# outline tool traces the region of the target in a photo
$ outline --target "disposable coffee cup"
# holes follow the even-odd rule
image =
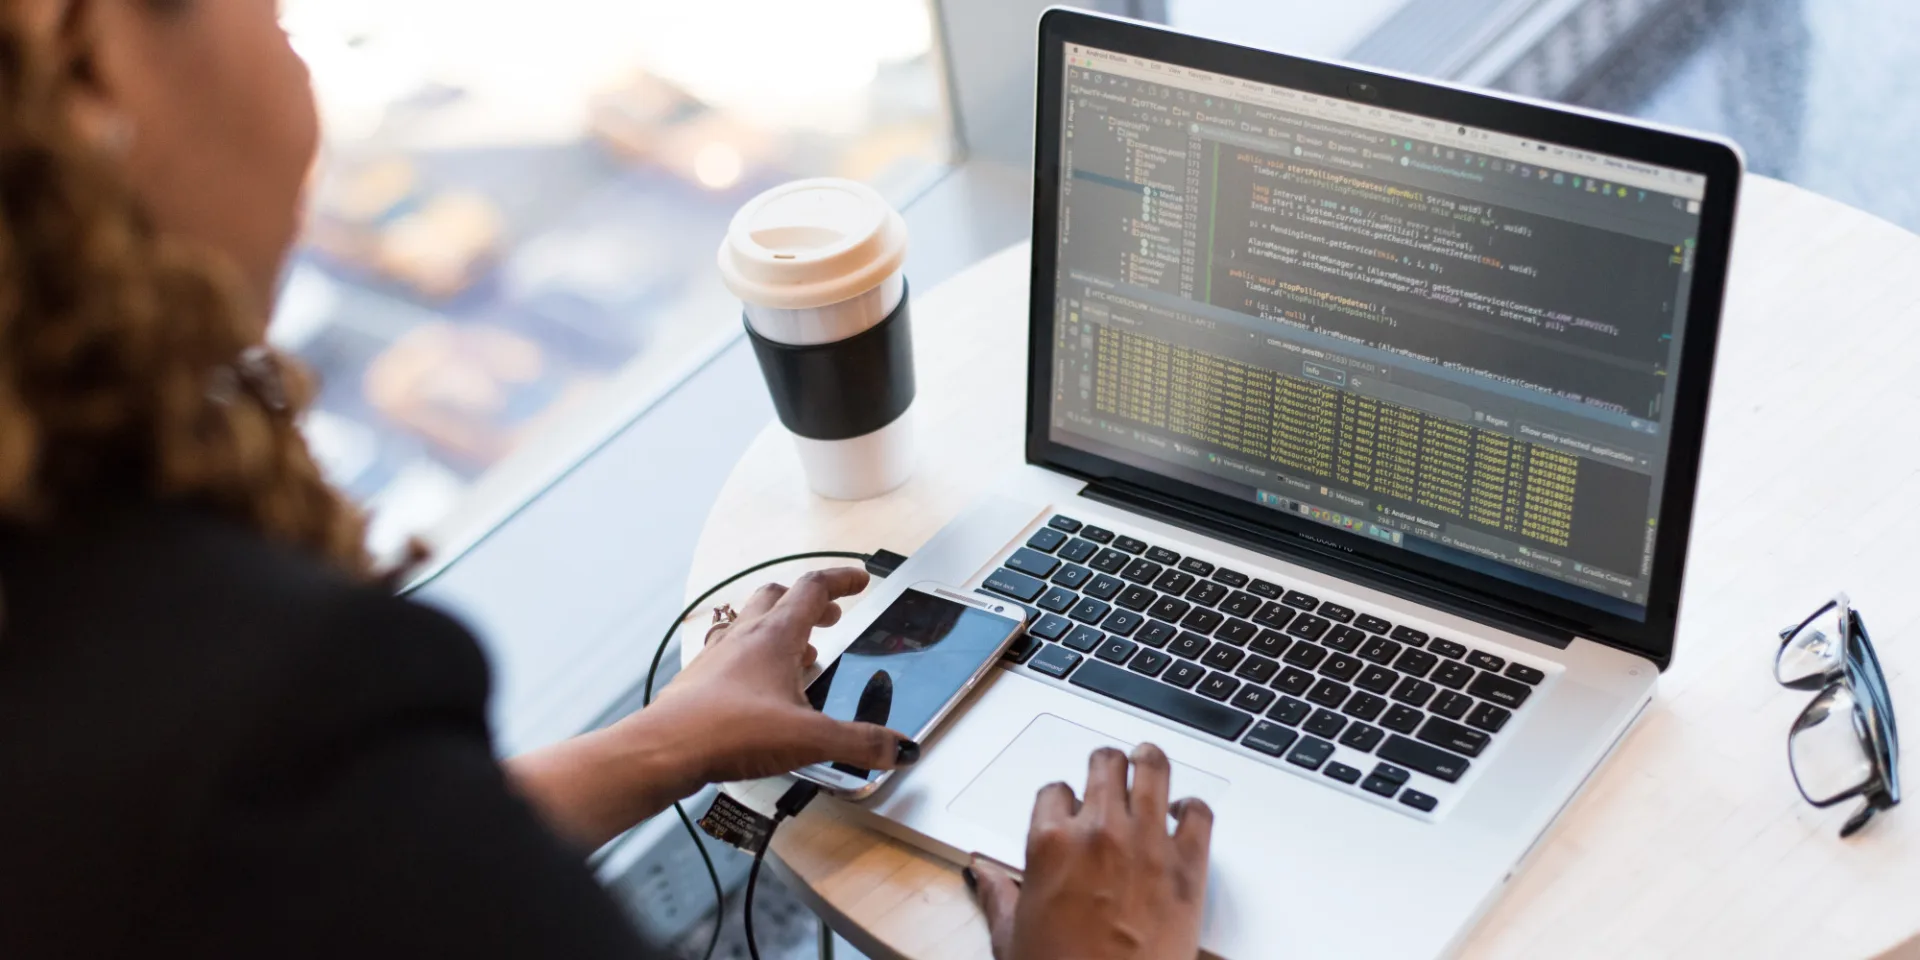
[[[825,498],[864,500],[896,489],[912,475],[915,457],[911,407],[915,396],[908,290],[902,269],[908,244],[905,220],[877,192],[855,181],[813,178],[778,186],[747,203],[734,218],[719,252],[719,269],[727,285],[743,302],[746,328],[780,419],[793,438],[810,487]]]

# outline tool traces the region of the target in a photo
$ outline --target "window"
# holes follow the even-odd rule
[[[714,275],[713,255],[732,212],[755,192],[790,178],[829,175],[862,179],[899,198],[932,178],[949,155],[949,135],[925,0],[285,0],[283,21],[312,69],[327,134],[313,178],[309,228],[286,281],[271,336],[318,371],[325,385],[307,432],[331,477],[377,513],[373,547],[381,551],[443,519],[482,480],[511,460],[554,454],[545,442],[591,411],[629,411],[739,334],[738,309]]]

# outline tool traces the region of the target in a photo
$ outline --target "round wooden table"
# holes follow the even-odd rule
[[[1467,957],[1676,956],[1861,957],[1887,950],[1920,928],[1920,810],[1894,810],[1850,842],[1836,838],[1850,805],[1820,812],[1801,800],[1785,762],[1784,733],[1810,695],[1779,689],[1769,673],[1779,628],[1845,588],[1868,620],[1899,706],[1918,705],[1920,491],[1920,238],[1861,212],[1777,181],[1748,179],[1733,264],[1676,659],[1643,723],[1562,818],[1530,865],[1465,943]],[[711,514],[689,575],[690,593],[766,556],[821,549],[913,551],[1022,455],[1029,252],[1023,244],[987,260],[915,301],[921,456],[915,479],[889,496],[850,504],[811,496],[787,435],[771,423],[740,460]],[[773,850],[784,879],[844,937],[874,957],[990,958],[987,933],[955,867],[848,822],[832,802],[818,802],[778,834]]]

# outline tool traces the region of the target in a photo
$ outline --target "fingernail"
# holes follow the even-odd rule
[[[962,870],[963,878],[970,892],[976,895],[978,894],[978,879],[976,874],[970,866]]]
[[[914,741],[903,739],[896,743],[896,763],[900,766],[906,766],[914,764],[920,759],[921,753],[920,745]]]

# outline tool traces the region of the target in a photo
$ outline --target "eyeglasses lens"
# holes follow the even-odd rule
[[[1852,693],[1842,683],[1829,686],[1810,704],[1795,723],[1789,738],[1789,754],[1794,776],[1804,796],[1817,806],[1832,803],[1859,791],[1874,780],[1875,769],[1866,747],[1865,720]]]
[[[1846,652],[1846,632],[1841,621],[1840,606],[1831,605],[1785,639],[1776,660],[1777,681],[1786,686],[1802,686],[1836,676],[1843,668]]]

